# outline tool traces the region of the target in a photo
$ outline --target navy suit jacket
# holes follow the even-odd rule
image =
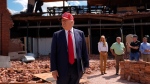
[[[50,57],[51,71],[57,70],[59,75],[59,76],[63,76],[67,75],[68,71],[69,62],[68,55],[68,50],[65,31],[63,28],[62,30],[60,30],[54,33],[53,36],[51,47],[51,53]],[[89,67],[89,60],[86,46],[85,37],[83,32],[77,29],[72,30],[74,31],[74,35],[76,48],[77,62],[77,67],[78,73],[80,73],[84,70],[82,70],[82,65],[85,67],[83,68],[88,67]],[[81,62],[82,60],[82,64]]]

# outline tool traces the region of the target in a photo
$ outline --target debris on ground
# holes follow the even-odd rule
[[[42,58],[41,58],[29,63],[25,63],[20,61],[11,61],[11,68],[0,68],[0,76],[1,74],[0,78],[0,82],[2,83],[17,82],[22,82],[26,83],[31,81],[34,77],[33,74],[44,73],[50,72],[50,62],[48,57],[44,57]],[[38,82],[40,81],[35,81]]]
[[[150,84],[150,62],[138,61],[140,62],[130,61],[122,61],[121,63],[120,61],[121,73],[120,71],[121,79],[123,79],[134,82],[139,82],[143,84]]]
[[[91,74],[91,73],[96,71],[100,71],[100,61],[98,60],[90,60],[89,68],[86,70],[86,74]],[[114,68],[116,63],[115,62],[114,60],[107,60],[106,68],[107,70],[110,69]]]

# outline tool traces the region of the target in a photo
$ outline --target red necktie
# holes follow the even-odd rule
[[[68,34],[68,51],[69,59],[69,63],[72,64],[74,63],[74,53],[73,42],[71,32],[69,29]]]

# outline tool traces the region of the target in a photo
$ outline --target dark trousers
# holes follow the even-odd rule
[[[43,12],[41,6],[36,6],[35,11],[36,14],[37,12],[38,10],[41,14]]]
[[[82,72],[79,74],[78,75],[77,66],[77,62],[75,61],[76,62],[72,65],[69,64],[69,68],[68,73],[66,77],[58,77],[57,82],[57,84],[79,84],[80,79],[82,76],[83,75]]]
[[[117,75],[119,71],[119,63],[120,61],[124,61],[124,59],[123,55],[118,55],[115,57],[116,61],[116,71]]]
[[[28,4],[27,13],[33,13],[34,5]]]
[[[43,2],[40,0],[38,0],[36,4],[35,12],[36,14],[38,10],[41,14],[43,12],[41,7]]]
[[[132,53],[131,51],[130,56],[130,60],[140,61],[139,60],[140,55],[139,52]]]

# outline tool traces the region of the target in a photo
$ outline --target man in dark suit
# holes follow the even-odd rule
[[[51,54],[50,58],[51,64],[51,69],[53,77],[57,80],[57,84],[79,84],[79,81],[83,74],[84,70],[88,67],[89,67],[89,60],[86,45],[84,33],[81,31],[73,28],[74,22],[74,16],[73,18],[72,14],[65,12],[62,16],[62,21],[61,19],[63,29],[58,31],[53,34],[53,38],[51,48]]]

